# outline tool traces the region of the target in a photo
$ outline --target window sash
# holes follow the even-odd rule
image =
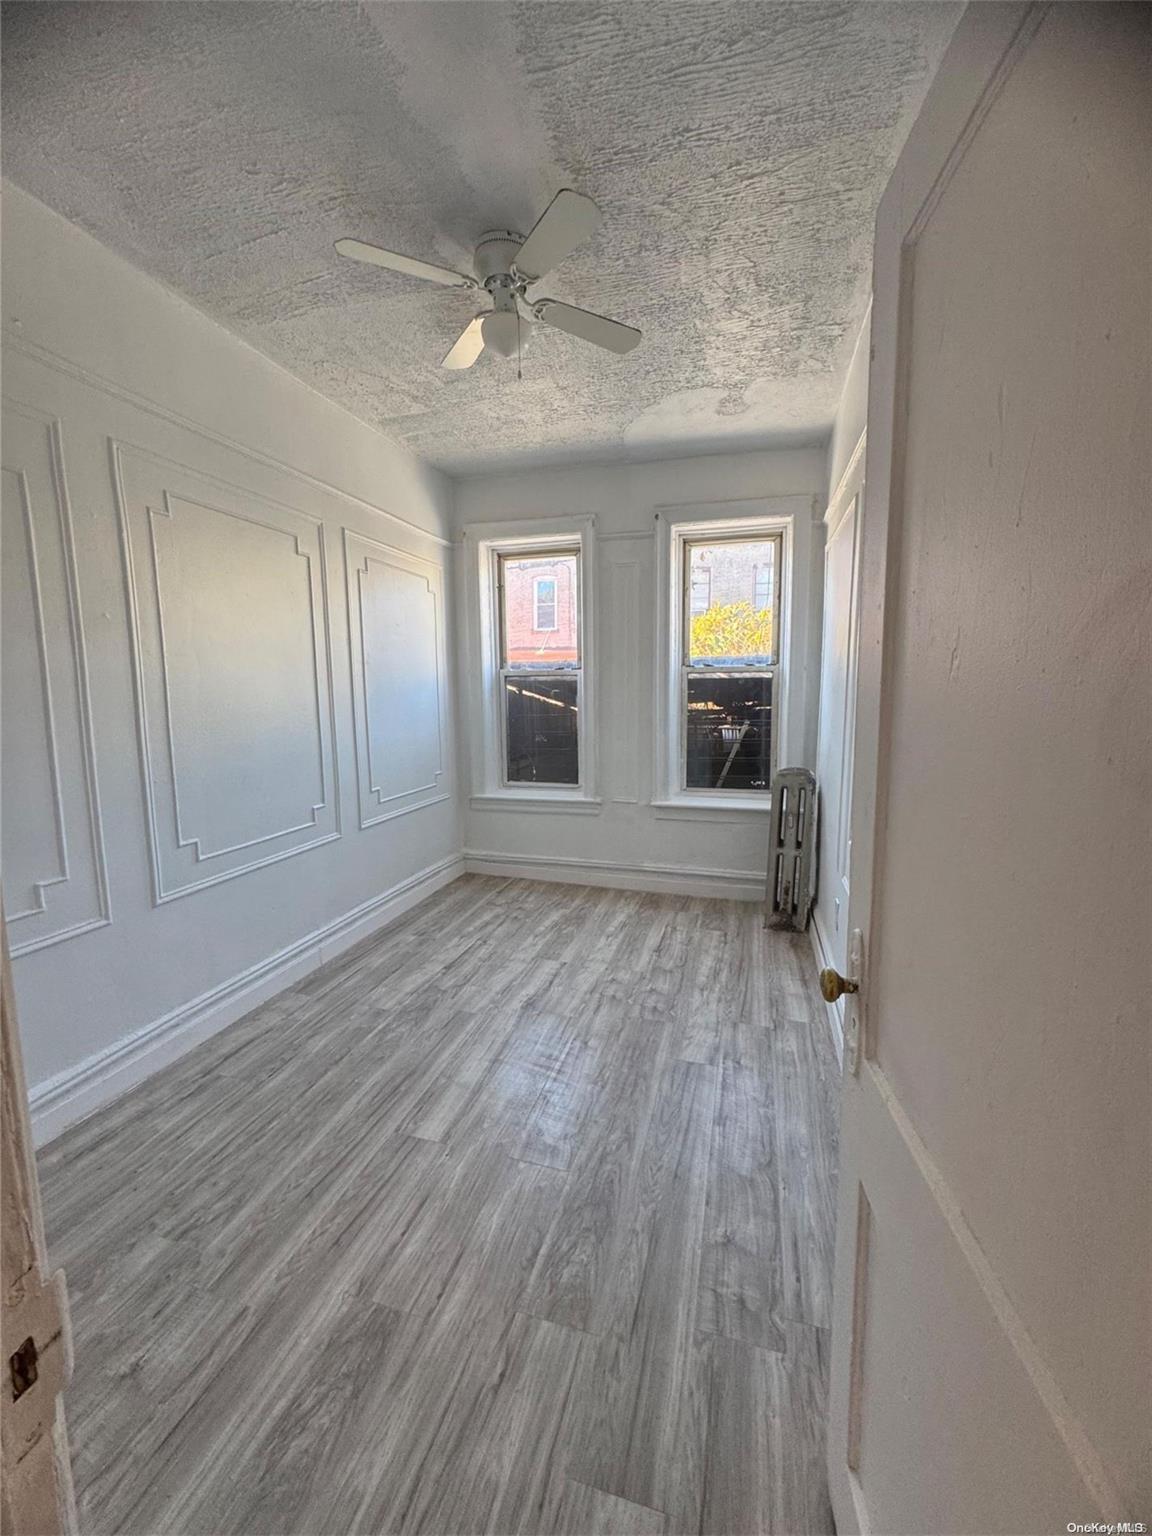
[[[583,787],[585,776],[585,761],[582,722],[584,715],[584,676],[582,666],[578,664],[554,668],[526,669],[500,666],[497,676],[499,699],[498,717],[500,726],[500,784],[503,789],[522,790],[533,786],[577,790]],[[509,778],[509,747],[508,682],[513,681],[520,684],[537,680],[544,686],[555,683],[558,678],[576,678],[576,732],[577,776],[575,781],[516,780]]]
[[[680,647],[679,670],[771,670],[779,665],[782,638],[780,630],[783,548],[783,533],[774,531],[759,533],[737,533],[685,537],[679,543],[680,570],[679,574],[681,623],[679,641]],[[773,547],[771,602],[769,606],[772,617],[772,653],[770,662],[758,663],[737,658],[711,663],[703,658],[690,659],[693,611],[692,598],[691,557],[694,548],[771,543]],[[709,599],[712,591],[711,571],[709,572]]]
[[[575,606],[575,630],[577,657],[576,662],[561,662],[550,668],[537,662],[520,670],[520,676],[529,671],[572,671],[582,668],[584,647],[584,617],[582,549],[580,545],[565,544],[554,546],[530,546],[518,549],[511,548],[495,551],[495,569],[494,573],[496,621],[497,659],[501,693],[503,697],[503,672],[518,670],[509,666],[507,620],[505,597],[505,572],[508,564],[519,561],[546,559],[572,558],[575,562],[575,577],[573,599]],[[558,620],[559,590],[558,581],[553,578],[538,578],[556,581],[556,615]],[[535,583],[533,597],[533,620],[535,620]]]
[[[689,796],[713,796],[733,793],[725,786],[688,786],[688,732],[689,718],[688,703],[689,681],[694,678],[716,679],[767,678],[772,682],[772,694],[768,783],[761,788],[742,788],[739,793],[754,796],[769,794],[771,778],[775,772],[778,759],[778,718],[777,687],[778,664],[763,666],[737,666],[715,667],[684,666],[680,668],[678,701],[679,717],[679,792]]]

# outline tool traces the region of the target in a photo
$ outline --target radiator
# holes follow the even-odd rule
[[[769,928],[802,930],[806,928],[815,892],[817,852],[817,796],[815,775],[805,768],[778,769],[772,780],[768,871],[767,876],[766,924]]]

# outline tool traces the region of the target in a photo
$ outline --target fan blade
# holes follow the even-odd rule
[[[471,367],[478,358],[484,347],[484,339],[482,329],[483,316],[477,316],[468,325],[442,361],[441,367],[455,370]]]
[[[564,189],[558,192],[540,218],[516,255],[514,266],[519,275],[533,280],[545,274],[562,261],[574,249],[592,235],[601,222],[601,212],[591,199],[570,189]]]
[[[475,279],[467,275],[375,246],[355,239],[340,239],[335,244],[335,249],[342,256],[372,264],[407,275],[449,286],[472,288],[479,286]]]
[[[640,330],[576,307],[555,300],[542,300],[535,307],[536,318],[567,333],[618,354],[623,354],[632,350],[641,340]]]

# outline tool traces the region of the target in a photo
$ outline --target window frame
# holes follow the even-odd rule
[[[812,496],[784,496],[719,503],[660,507],[656,512],[657,539],[656,670],[656,755],[652,803],[657,815],[708,820],[723,812],[736,819],[754,818],[771,810],[771,792],[686,787],[687,731],[685,689],[689,595],[685,571],[688,544],[704,542],[719,543],[729,536],[738,540],[780,536],[774,619],[774,665],[767,670],[773,671],[773,716],[772,769],[803,756],[803,725],[792,720],[791,707],[796,693],[791,675],[794,644],[803,640],[792,634],[793,617],[798,611],[794,591],[796,524],[813,520]],[[750,670],[735,666],[730,669],[695,669],[722,675]]]
[[[467,525],[460,534],[464,555],[458,576],[464,621],[459,629],[460,674],[465,681],[463,705],[468,717],[467,747],[472,809],[556,811],[597,814],[602,803],[597,794],[598,758],[596,699],[596,565],[594,516],[531,519]],[[500,556],[515,555],[532,558],[563,552],[578,554],[576,629],[580,654],[580,668],[542,669],[578,677],[578,784],[557,785],[507,780],[507,723],[504,685],[502,617],[498,589]]]

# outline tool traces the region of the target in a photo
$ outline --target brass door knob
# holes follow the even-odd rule
[[[825,968],[820,971],[819,980],[821,991],[824,998],[828,1003],[832,1003],[839,999],[843,994],[855,994],[858,990],[858,983],[842,976],[839,972],[832,968]]]

